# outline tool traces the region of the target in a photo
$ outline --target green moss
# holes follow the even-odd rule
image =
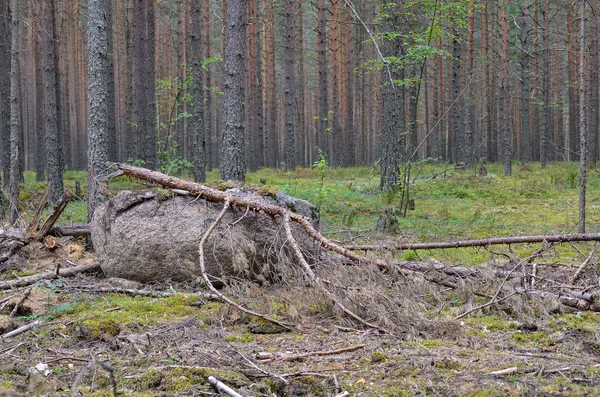
[[[386,353],[380,351],[376,351],[371,354],[371,363],[376,363],[381,362],[387,360],[388,356]]]
[[[489,331],[506,331],[516,329],[517,325],[515,321],[512,321],[500,318],[501,317],[494,315],[482,317],[468,319],[464,320],[466,323],[483,327]]]
[[[159,299],[143,297],[132,297],[123,295],[113,294],[98,300],[88,300],[76,303],[73,309],[73,315],[77,324],[86,328],[91,336],[98,337],[104,334],[116,335],[124,328],[146,326],[162,321],[172,321],[190,316],[196,313],[196,310],[188,305],[197,299],[190,297],[180,295]],[[119,308],[117,311],[109,309]]]
[[[511,338],[515,341],[522,344],[533,343],[541,345],[553,345],[554,341],[544,332],[522,333],[518,332],[511,335]]]
[[[232,342],[249,343],[256,341],[256,335],[247,333],[242,333],[244,334],[237,334],[231,335],[224,337],[224,340],[228,342]]]
[[[564,328],[571,330],[580,330],[585,332],[592,333],[596,332],[600,323],[600,313],[588,312],[581,312],[577,313],[565,314],[555,318],[554,323],[557,327]]]

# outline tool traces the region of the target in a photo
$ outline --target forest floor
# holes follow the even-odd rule
[[[460,319],[454,318],[490,299],[468,295],[468,288],[454,290],[418,281],[365,273],[353,281],[354,270],[324,266],[316,271],[347,290],[363,288],[365,280],[380,287],[377,299],[392,302],[394,310],[365,301],[355,303],[363,315],[395,322],[391,336],[367,330],[342,314],[315,288],[299,276],[268,287],[243,282],[233,283],[221,291],[238,303],[295,325],[293,332],[284,332],[225,304],[199,298],[197,285],[175,283],[147,286],[121,280],[106,280],[98,273],[37,283],[34,287],[3,291],[1,298],[28,293],[15,316],[19,326],[38,319],[42,323],[27,333],[0,340],[0,389],[15,390],[28,395],[69,396],[111,396],[113,387],[124,396],[185,396],[218,395],[206,378],[212,375],[245,396],[334,396],[344,391],[357,396],[455,395],[460,396],[600,395],[600,314],[567,309],[551,302],[526,298],[511,299],[476,311]],[[321,208],[323,233],[344,243],[386,241],[422,242],[511,235],[570,233],[577,231],[577,164],[554,164],[542,171],[537,163],[524,167],[515,166],[513,177],[502,177],[500,166],[490,165],[488,177],[475,176],[472,170],[456,170],[443,164],[421,164],[414,167],[411,189],[417,208],[399,221],[399,232],[392,237],[372,231],[383,207],[396,205],[397,197],[377,193],[378,172],[369,168],[330,169],[322,173],[317,169],[303,169],[292,173],[264,170],[247,176],[250,183],[262,182],[311,201]],[[506,256],[526,257],[540,248],[539,243],[506,247],[397,252],[397,256],[406,260],[435,260],[448,264],[464,264],[477,267],[498,266]],[[93,263],[95,257],[74,240],[62,240],[62,245],[51,253],[32,243],[27,249],[27,261],[18,269],[1,269],[0,278],[6,280],[56,268],[56,264]],[[544,256],[545,265],[567,275],[577,269],[598,243],[560,244]],[[588,232],[600,232],[600,173],[590,169],[588,183]],[[32,182],[29,173],[21,194],[26,221],[46,186]],[[64,224],[85,222],[85,203],[71,202],[59,222]],[[114,192],[126,188],[144,188],[132,180],[121,179],[110,183]],[[85,174],[71,171],[66,176],[66,186],[73,188],[76,180],[81,180],[85,192]],[[0,329],[6,325],[11,308],[0,303]],[[165,297],[131,295],[130,289],[170,295]],[[600,282],[598,265],[593,261],[596,282]]]

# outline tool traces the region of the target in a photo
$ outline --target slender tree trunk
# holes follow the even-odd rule
[[[90,0],[88,4],[89,17],[88,22],[88,142],[88,222],[92,219],[95,210],[100,203],[107,199],[108,189],[105,182],[101,182],[99,178],[105,169],[108,158],[108,130],[107,126],[109,109],[107,95],[108,66],[107,47],[107,24],[108,0]]]
[[[400,161],[402,156],[400,142],[400,136],[405,127],[405,121],[404,110],[405,106],[404,95],[404,87],[396,86],[390,79],[390,73],[392,81],[404,80],[404,67],[391,64],[389,69],[384,67],[382,71],[382,100],[381,123],[382,136],[381,149],[381,165],[380,188],[384,190],[391,190],[397,187],[399,179]],[[383,55],[387,57],[393,56],[400,57],[403,53],[401,38],[391,38],[384,40],[382,47]],[[383,28],[385,32],[396,32],[402,21],[393,7],[388,13],[390,16],[386,18]]]
[[[453,56],[452,79],[453,97],[454,105],[452,109],[452,126],[450,133],[454,139],[454,144],[453,152],[455,153],[452,157],[456,162],[467,163],[467,150],[466,146],[464,125],[462,121],[463,117],[463,113],[462,98],[460,98],[461,86],[461,68],[462,64],[461,57],[461,48],[458,33],[455,32],[456,37],[452,41],[452,52]]]
[[[331,68],[331,93],[332,103],[328,118],[330,122],[331,140],[332,145],[331,150],[331,156],[330,163],[336,166],[341,166],[343,158],[343,142],[340,119],[341,117],[340,94],[340,34],[341,28],[339,10],[339,0],[331,0]]]
[[[139,157],[137,141],[138,130],[134,126],[136,119],[136,112],[137,106],[134,105],[134,78],[136,84],[138,76],[134,69],[134,57],[138,55],[135,49],[134,38],[137,37],[137,33],[132,33],[132,25],[134,24],[132,15],[132,0],[127,0],[125,36],[125,49],[126,53],[125,70],[126,89],[125,100],[125,109],[126,116],[124,142],[124,151],[126,160],[133,160]],[[137,83],[135,88],[137,91]]]
[[[19,44],[19,18],[18,8],[19,4],[18,0],[11,0],[12,19],[11,36],[11,57],[10,80],[10,165],[9,177],[10,199],[9,222],[13,226],[18,221],[19,190],[19,181],[21,180],[20,153],[21,136],[20,131],[20,113],[18,91],[19,93],[19,66],[18,62]]]
[[[521,161],[525,164],[532,160],[531,147],[530,120],[530,115],[529,111],[530,103],[529,99],[531,94],[529,68],[530,61],[529,44],[528,40],[529,34],[529,4],[521,4],[521,31],[520,35],[521,51],[521,57],[520,61],[521,71],[521,93],[520,116],[521,144],[520,153],[521,151]]]
[[[205,115],[203,96],[202,63],[203,59],[202,37],[203,25],[202,10],[206,3],[201,0],[192,0],[191,19],[191,37],[190,56],[192,72],[192,83],[191,92],[194,102],[191,127],[192,129],[192,145],[194,165],[194,177],[196,182],[205,182],[206,178],[206,138],[204,125]]]
[[[246,2],[242,0],[228,0],[225,21],[226,34],[223,73],[223,91],[224,89],[222,120],[223,136],[221,152],[221,179],[226,180],[235,180],[244,181],[246,169],[245,158],[245,119],[245,108],[244,73],[246,53],[246,34],[247,12]]]
[[[354,85],[355,81],[354,76],[354,69],[359,66],[354,50],[354,42],[355,38],[354,31],[352,12],[346,7],[346,19],[347,24],[345,38],[345,71],[344,80],[345,78],[346,110],[344,127],[345,143],[344,166],[356,166],[355,143],[354,112],[355,107],[354,103],[355,97]]]
[[[307,155],[308,151],[308,139],[309,135],[306,129],[306,105],[305,68],[306,68],[304,52],[304,37],[303,4],[303,0],[296,0],[298,3],[297,9],[296,50],[295,52],[297,61],[296,64],[296,93],[297,115],[296,141],[297,153],[297,165],[306,166],[308,163]]]
[[[285,51],[285,113],[285,165],[286,169],[291,170],[296,169],[296,140],[295,119],[296,115],[295,108],[295,51],[296,37],[295,26],[296,0],[285,0]]]
[[[483,6],[481,10],[481,56],[483,64],[482,69],[482,80],[481,85],[482,89],[481,112],[481,125],[480,129],[481,151],[481,157],[489,158],[489,138],[490,134],[489,127],[489,104],[488,100],[489,96],[489,69],[488,52],[489,46],[488,23],[488,11],[486,6]]]
[[[598,158],[598,142],[597,131],[599,124],[599,88],[600,84],[598,67],[593,66],[588,68],[589,76],[588,110],[587,115],[588,120],[587,124],[588,144],[588,163],[595,164]],[[589,58],[588,65],[600,65],[598,37],[598,12],[600,12],[600,2],[593,3],[590,3],[591,12],[590,13],[590,32]]]
[[[49,1],[44,4],[43,11],[43,32],[42,37],[44,56],[43,55],[44,71],[44,102],[45,124],[45,148],[48,179],[51,186],[50,193],[48,198],[49,204],[53,207],[58,204],[63,193],[63,184],[62,171],[60,157],[60,146],[58,124],[58,116],[55,59],[55,47],[53,41],[56,36],[53,27],[52,19],[54,14],[53,5],[53,1]]]
[[[474,123],[472,117],[473,90],[470,88],[472,87],[470,83],[473,72],[474,53],[473,49],[474,45],[474,33],[475,29],[474,12],[474,0],[469,0],[469,7],[467,20],[468,22],[467,43],[464,78],[464,87],[469,87],[466,88],[464,104],[464,117],[463,121],[464,125],[464,160],[467,165],[472,165],[474,161],[475,153],[473,134]]]
[[[9,179],[10,169],[10,89],[11,86],[10,73],[4,73],[0,74],[0,161],[3,180],[0,186],[0,191],[2,186],[7,187]],[[0,70],[9,71],[11,67],[11,31],[9,2],[5,1],[0,3],[0,14],[8,17],[0,18]],[[2,217],[5,213],[2,209]]]
[[[329,111],[327,85],[328,80],[327,63],[327,42],[326,13],[325,0],[317,0],[317,50],[319,99],[317,129],[317,149],[319,149],[325,154],[329,154],[328,135],[328,123]]]
[[[153,169],[157,168],[157,125],[156,80],[156,35],[155,0],[145,0],[148,2],[147,7],[146,21],[147,27],[147,52],[148,56],[146,61],[148,70],[144,77],[144,87],[148,102],[147,129],[142,132],[144,135],[144,159],[148,168]]]
[[[507,0],[500,0],[499,5],[499,16],[502,40],[501,57],[502,63],[500,68],[499,85],[500,89],[499,92],[501,96],[498,101],[499,103],[499,114],[500,132],[499,136],[501,140],[501,152],[505,175],[511,175],[511,163],[512,151],[509,112],[510,114],[510,95],[509,43],[509,36],[508,13],[506,9],[507,5]]]
[[[107,122],[108,146],[108,157],[110,161],[117,161],[117,136],[115,98],[115,78],[114,57],[115,51],[113,31],[113,11],[112,0],[107,0],[106,25],[107,49],[108,62],[107,65],[107,96],[108,118]]]
[[[44,56],[35,58],[35,134],[31,134],[30,138],[34,138],[35,145],[30,145],[28,149],[35,148],[35,160],[36,182],[42,182],[45,180],[46,162],[46,150],[44,149],[45,131],[46,128],[44,102],[44,93],[45,89],[44,84]],[[35,54],[43,54],[43,40],[42,35],[33,35]],[[32,11],[33,17],[38,24],[43,19],[40,15],[42,4],[35,5]],[[40,32],[44,28],[40,24]]]
[[[578,138],[580,135],[578,132],[579,127],[578,122],[579,115],[578,102],[578,88],[576,82],[578,78],[577,73],[578,68],[577,61],[577,51],[578,43],[576,31],[577,11],[576,7],[569,7],[567,13],[567,21],[566,25],[567,29],[567,68],[568,72],[567,76],[568,104],[568,145],[566,148],[567,156],[567,160],[578,160]]]
[[[579,96],[580,150],[580,177],[579,212],[579,222],[578,229],[579,233],[585,233],[586,225],[586,171],[587,173],[586,164],[587,140],[585,103],[585,25],[585,0],[580,0],[580,10],[579,33],[580,39],[579,62]],[[596,67],[597,65],[592,66]]]
[[[550,22],[550,15],[549,0],[543,0],[543,10],[542,8],[543,19],[542,46],[543,56],[541,72],[542,78],[543,106],[541,139],[540,140],[540,157],[541,167],[545,169],[549,156],[548,149],[548,145],[550,137],[550,75],[550,40],[549,36]]]

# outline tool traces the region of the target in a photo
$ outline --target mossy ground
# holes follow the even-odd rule
[[[357,396],[457,396],[600,395],[600,314],[543,310],[518,313],[496,305],[457,321],[450,320],[463,306],[484,303],[486,298],[467,299],[457,292],[447,290],[435,295],[421,297],[429,309],[418,314],[429,320],[424,325],[406,324],[413,332],[388,336],[360,330],[332,311],[331,304],[291,289],[236,288],[224,291],[242,303],[283,320],[291,320],[299,326],[296,332],[277,334],[255,334],[252,329],[263,322],[215,301],[192,307],[194,285],[163,285],[156,288],[179,293],[166,299],[86,292],[76,288],[106,283],[101,279],[89,276],[38,287],[54,296],[50,310],[19,319],[24,322],[37,318],[44,321],[43,326],[15,338],[0,341],[0,388],[30,389],[30,395],[71,395],[70,387],[92,358],[111,363],[120,395],[151,396],[191,396],[214,392],[206,378],[211,374],[247,396],[296,395],[331,396],[344,389]],[[513,177],[503,177],[500,165],[489,165],[487,178],[476,177],[473,170],[456,170],[444,164],[424,164],[413,167],[411,193],[417,208],[399,221],[400,234],[386,237],[372,231],[383,207],[396,204],[397,197],[377,193],[378,169],[363,168],[328,169],[322,181],[319,169],[300,169],[291,173],[268,169],[249,174],[247,180],[269,195],[279,188],[292,195],[309,200],[320,207],[323,233],[343,241],[434,241],[495,236],[576,232],[577,220],[577,163],[552,163],[543,171],[538,164],[513,167]],[[396,254],[407,261],[433,257],[445,263],[481,266],[499,253],[474,248],[457,250],[407,251]],[[592,169],[588,175],[588,232],[600,232],[600,174]],[[96,365],[79,383],[78,390],[86,396],[111,396],[108,373]],[[329,356],[312,356],[296,361],[260,362],[257,352],[296,353],[333,350],[361,344],[363,349]],[[552,259],[564,267],[577,266],[596,245],[588,242],[575,247],[564,244],[554,251]],[[28,173],[20,194],[27,221],[46,185],[35,183],[33,174]],[[64,224],[86,222],[85,201],[73,201],[59,220]],[[85,173],[70,171],[65,176],[65,185],[74,191],[75,181],[81,182],[84,199],[87,182]],[[40,362],[48,363],[51,371],[41,385],[27,370]],[[109,184],[113,193],[126,188],[143,189],[146,185],[121,177]],[[518,245],[511,252],[500,246],[496,251],[521,257],[532,254],[540,245]],[[214,170],[207,175],[215,187],[226,187]],[[491,376],[490,372],[516,367],[515,373]],[[535,322],[537,330],[528,332],[521,325]],[[289,384],[265,373],[285,375]],[[441,333],[444,322],[453,326]],[[262,371],[247,363],[251,359]]]

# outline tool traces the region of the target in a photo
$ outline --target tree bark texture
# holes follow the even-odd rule
[[[107,117],[108,160],[117,161],[117,135],[115,105],[115,50],[113,34],[113,11],[112,0],[107,0],[106,21],[107,56],[107,106],[108,110]]]
[[[297,0],[285,0],[285,13],[284,17],[285,21],[285,96],[285,139],[284,143],[285,151],[285,166],[287,170],[294,170],[296,166],[296,125],[295,120],[296,116],[295,95],[295,60],[296,28],[296,21],[295,17]]]
[[[44,55],[35,59],[35,132],[29,136],[29,141],[33,140],[34,144],[29,143],[29,148],[35,148],[34,156],[36,176],[36,181],[41,182],[45,181],[46,163],[45,136],[46,123],[45,116],[45,97],[44,93],[45,89],[44,78]],[[43,38],[41,34],[33,35],[35,53],[40,54],[44,54],[43,43]],[[32,11],[34,19],[41,20],[43,4],[40,3],[34,7]],[[43,28],[40,25],[40,32]]]
[[[329,138],[328,119],[329,115],[328,94],[327,84],[328,80],[327,61],[327,31],[326,20],[327,10],[325,4],[325,0],[317,0],[317,60],[319,97],[318,102],[317,138],[316,140],[317,148],[327,155],[329,154]]]
[[[585,103],[586,98],[585,85],[586,80],[585,59],[585,0],[580,0],[579,37],[580,35],[579,68],[579,123],[580,145],[579,151],[580,157],[580,171],[579,210],[579,222],[578,229],[579,233],[585,233],[586,227],[586,207],[587,163],[587,140]],[[596,64],[591,67],[596,67]]]
[[[531,94],[529,64],[530,66],[529,39],[529,4],[523,4],[521,7],[521,30],[520,34],[521,54],[520,62],[521,72],[521,92],[520,115],[520,134],[521,138],[520,147],[520,155],[522,163],[528,163],[532,160],[531,145],[530,120],[530,115],[529,111],[530,103],[529,99]]]
[[[246,2],[242,0],[228,0],[225,24],[226,34],[222,85],[224,89],[222,119],[221,179],[226,180],[235,180],[244,181],[246,169],[245,158],[245,97],[244,86],[246,47],[246,34],[247,12]]]
[[[543,96],[542,121],[542,128],[540,140],[540,157],[541,167],[545,169],[549,156],[550,122],[550,77],[551,73],[550,66],[550,13],[549,0],[543,0],[543,7],[542,12],[543,16],[542,35],[542,48],[543,56],[541,72],[542,76],[542,92]]]
[[[21,144],[20,123],[19,90],[19,62],[18,58],[19,48],[19,29],[18,0],[12,0],[11,4],[12,8],[11,49],[10,90],[10,165],[9,178],[10,200],[9,223],[14,225],[18,219],[19,187],[22,172],[21,167],[21,157],[20,148]]]
[[[203,26],[202,9],[205,2],[201,0],[192,0],[191,17],[191,38],[190,55],[192,71],[192,82],[191,93],[194,103],[191,122],[193,159],[194,163],[194,177],[196,182],[204,182],[206,179],[206,137],[204,125],[204,99],[202,62],[203,58],[202,37]]]
[[[8,186],[10,170],[10,86],[11,88],[10,73],[4,73],[0,74],[0,171],[2,172],[3,178],[1,186]],[[9,15],[10,15],[9,2],[5,1],[0,3],[0,14],[8,17],[0,18],[0,70],[9,71],[11,68],[11,27]]]
[[[590,26],[589,41],[589,58],[588,62],[589,82],[587,122],[588,145],[587,156],[588,163],[595,164],[598,159],[598,128],[600,119],[598,114],[599,104],[599,88],[600,90],[599,68],[591,65],[600,65],[599,51],[598,24],[598,12],[600,12],[600,2],[596,1],[595,3],[590,2],[590,6],[591,10],[589,22]]]
[[[88,6],[89,10],[88,29],[88,201],[87,205],[88,211],[88,222],[92,219],[95,208],[101,203],[107,199],[107,184],[99,178],[105,169],[108,158],[108,148],[107,115],[108,111],[107,90],[108,68],[106,14],[109,0],[91,0]]]
[[[62,170],[60,158],[60,145],[58,123],[57,80],[56,82],[55,47],[53,41],[57,39],[53,24],[54,6],[54,1],[49,1],[44,3],[43,10],[43,31],[42,35],[43,49],[44,79],[44,102],[45,124],[45,149],[48,180],[50,184],[49,204],[53,207],[57,205],[63,193],[63,183]]]
[[[511,131],[510,124],[510,85],[509,45],[509,30],[508,13],[506,9],[508,5],[507,0],[500,0],[499,14],[500,24],[502,32],[502,48],[501,55],[502,61],[499,82],[500,91],[499,104],[499,116],[502,162],[503,162],[505,175],[511,175],[512,171],[511,161],[512,157]]]
[[[382,75],[383,84],[382,91],[382,101],[381,124],[382,135],[381,150],[381,166],[380,189],[389,190],[397,186],[399,179],[400,163],[402,155],[400,144],[400,137],[404,132],[405,122],[404,107],[405,109],[404,88],[389,80],[389,72],[393,80],[404,80],[404,68],[391,62],[383,66]],[[382,47],[384,57],[400,57],[403,53],[401,39],[396,37],[385,37]],[[384,33],[393,32],[401,26],[401,19],[393,7],[392,9],[387,11],[389,15],[384,24]]]

